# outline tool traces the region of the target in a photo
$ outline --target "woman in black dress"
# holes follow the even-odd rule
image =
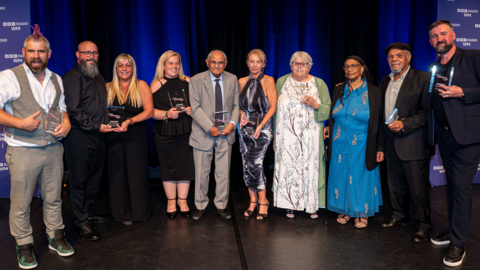
[[[276,109],[277,94],[273,78],[262,73],[266,63],[266,57],[264,52],[259,49],[254,49],[248,54],[246,62],[250,72],[249,76],[239,79],[239,89],[241,89],[239,97],[239,103],[241,114],[240,128],[238,130],[240,149],[243,161],[244,180],[249,191],[250,197],[250,203],[248,209],[244,211],[244,215],[248,217],[252,215],[258,203],[259,209],[257,219],[261,220],[267,217],[269,203],[266,197],[266,180],[263,168],[263,160],[268,147],[273,137],[272,131],[273,127],[272,117],[275,113]],[[259,123],[253,134],[247,132],[245,124],[253,119],[247,119],[247,112],[259,115]]]
[[[170,218],[174,218],[177,214],[176,202],[180,207],[180,211],[183,216],[189,217],[190,213],[187,201],[190,183],[195,178],[194,171],[193,149],[189,144],[192,123],[191,112],[191,108],[189,104],[189,77],[185,76],[183,72],[180,55],[176,52],[170,50],[162,54],[158,62],[155,77],[151,85],[153,95],[154,109],[154,117],[155,121],[152,130],[155,133],[154,140],[157,150],[159,161],[161,177],[168,201],[167,214]],[[186,100],[181,100],[186,105],[177,110],[170,100],[175,94]]]
[[[147,82],[137,79],[135,61],[129,54],[121,54],[116,58],[113,71],[113,81],[107,84],[108,96],[107,106],[124,106],[124,120],[119,126],[106,136],[107,144],[107,153],[110,206],[113,218],[118,222],[122,222],[126,225],[130,225],[134,222],[140,222],[149,219],[148,196],[148,170],[147,143],[148,129],[145,121],[153,116],[153,105],[151,92]]]

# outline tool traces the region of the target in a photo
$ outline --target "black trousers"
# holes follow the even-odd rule
[[[410,194],[412,199],[415,210],[415,217],[418,231],[430,232],[431,228],[429,190],[430,186],[429,181],[429,169],[430,159],[422,160],[404,161],[399,158],[395,150],[392,140],[387,136],[385,143],[385,154],[389,192],[393,209],[392,218],[400,220],[408,216],[409,202],[409,198],[408,194]]]
[[[65,152],[67,164],[69,171],[70,196],[72,211],[73,212],[76,226],[80,227],[88,223],[88,217],[89,213],[95,213],[94,205],[98,192],[102,176],[106,152],[106,148],[104,134],[93,131],[87,131],[75,128],[71,130],[65,141]]]
[[[478,169],[478,165],[480,161],[480,143],[465,145],[458,144],[450,131],[446,131],[442,128],[439,128],[437,134],[439,149],[447,179],[447,193],[450,241],[456,246],[463,247],[467,240],[469,232],[472,207],[472,203],[473,189],[472,184]]]

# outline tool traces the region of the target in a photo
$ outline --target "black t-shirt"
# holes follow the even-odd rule
[[[441,85],[448,85],[450,78],[450,73],[452,61],[454,57],[453,55],[447,64],[443,65],[438,65],[434,80],[432,100],[432,108],[434,113],[435,121],[441,126],[450,127],[445,111],[443,103],[444,99],[443,97],[439,95],[439,89],[444,90],[438,86]]]

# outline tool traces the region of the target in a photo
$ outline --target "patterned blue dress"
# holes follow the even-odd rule
[[[348,214],[352,217],[367,217],[372,216],[379,211],[379,206],[383,204],[381,191],[380,170],[379,165],[373,171],[368,171],[366,167],[366,151],[368,127],[370,111],[368,99],[368,86],[365,80],[363,84],[349,94],[350,90],[348,84],[345,84],[343,104],[338,99],[332,112],[332,117],[335,121],[333,132],[332,151],[330,162],[330,168],[328,182],[328,209],[341,214]]]

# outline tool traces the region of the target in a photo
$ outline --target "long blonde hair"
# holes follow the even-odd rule
[[[136,65],[133,57],[128,54],[120,54],[116,59],[114,64],[113,73],[113,78],[112,82],[108,86],[108,95],[107,104],[111,107],[116,97],[120,104],[124,104],[124,99],[126,104],[128,102],[133,106],[137,108],[142,106],[141,94],[138,82],[136,70]],[[127,60],[130,65],[132,65],[132,76],[127,90],[126,97],[122,90],[121,91],[119,76],[118,78],[117,67],[118,63],[123,60]]]
[[[152,82],[159,80],[163,78],[165,74],[164,75],[165,70],[164,69],[165,63],[170,57],[174,56],[178,56],[180,66],[178,76],[181,80],[186,80],[186,76],[184,75],[182,63],[180,54],[174,51],[170,50],[168,50],[160,56],[160,57],[157,64],[156,71],[154,78]]]

